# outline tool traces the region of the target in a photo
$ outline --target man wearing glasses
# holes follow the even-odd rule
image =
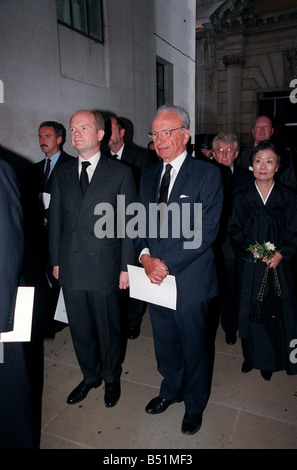
[[[224,196],[224,200],[219,233],[214,248],[216,258],[219,282],[220,292],[219,296],[211,301],[210,306],[213,318],[217,318],[221,317],[221,324],[225,334],[225,340],[227,344],[234,345],[237,341],[238,319],[238,280],[240,273],[236,273],[235,256],[228,233],[228,221],[231,214],[233,196],[235,192],[245,186],[253,183],[254,179],[253,173],[246,169],[235,164],[236,159],[239,153],[239,142],[236,135],[229,133],[220,133],[213,139],[212,146],[212,152],[215,160],[220,169],[223,184]]]
[[[218,293],[214,255],[211,247],[217,235],[223,197],[219,170],[213,165],[193,158],[186,150],[190,135],[190,121],[187,111],[177,106],[162,106],[157,112],[152,124],[152,130],[149,137],[154,141],[156,153],[162,161],[145,169],[140,182],[139,201],[145,206],[147,216],[146,227],[149,227],[149,204],[164,202],[170,206],[172,202],[182,212],[183,204],[187,204],[190,212],[190,218],[193,230],[194,208],[196,203],[202,204],[202,225],[194,228],[202,231],[202,241],[198,247],[186,248],[184,243],[188,240],[181,229],[179,238],[173,238],[173,226],[167,237],[160,236],[160,221],[157,222],[157,238],[152,237],[148,228],[146,238],[139,238],[135,240],[136,251],[148,277],[153,284],[161,284],[168,274],[176,276],[177,292],[177,306],[175,310],[149,303],[149,309],[153,332],[156,357],[159,371],[163,378],[158,396],[150,401],[145,410],[150,414],[158,414],[164,412],[172,403],[184,401],[185,412],[182,422],[181,431],[185,434],[194,434],[201,428],[202,417],[209,395],[208,364],[206,341],[206,321],[209,300]],[[168,209],[168,228],[172,225],[173,215]]]

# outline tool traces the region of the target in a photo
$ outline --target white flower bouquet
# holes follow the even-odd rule
[[[254,258],[254,262],[262,261],[264,259],[270,259],[276,252],[280,252],[281,251],[277,250],[274,244],[270,242],[265,242],[261,244],[257,241],[254,245],[250,244],[246,251],[252,251]]]

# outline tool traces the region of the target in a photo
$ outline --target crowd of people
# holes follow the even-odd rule
[[[284,370],[289,374],[297,374],[297,365],[289,361],[289,342],[297,336],[294,261],[297,249],[297,182],[292,155],[285,148],[280,152],[272,142],[274,130],[271,120],[265,116],[258,117],[252,129],[253,146],[241,149],[237,135],[222,132],[204,139],[201,151],[192,152],[189,114],[180,106],[161,106],[153,119],[147,150],[126,142],[125,121],[113,114],[105,119],[98,111],[78,110],[70,119],[70,138],[76,157],[67,154],[63,149],[66,138],[65,126],[55,121],[43,121],[38,128],[38,140],[44,158],[19,172],[6,162],[0,161],[1,224],[0,245],[3,260],[1,274],[4,288],[0,318],[0,332],[10,331],[12,327],[17,285],[35,285],[35,295],[31,342],[4,344],[5,362],[0,364],[0,382],[18,390],[18,394],[9,394],[6,388],[0,390],[0,447],[5,448],[39,448],[43,375],[43,339],[59,333],[67,325],[54,320],[58,298],[62,289],[74,349],[83,378],[67,398],[67,403],[71,406],[84,400],[91,389],[105,384],[104,404],[109,408],[116,406],[121,396],[121,376],[127,339],[136,339],[140,334],[142,318],[148,306],[152,326],[157,366],[162,378],[159,394],[146,405],[145,411],[151,415],[161,413],[176,402],[184,402],[185,410],[180,432],[191,435],[200,430],[211,389],[211,357],[217,325],[221,322],[227,344],[234,345],[240,337],[243,355],[242,374],[257,368],[267,382],[276,371]],[[177,307],[173,309],[129,297],[128,265],[141,266],[151,283],[160,285],[169,274],[176,277]],[[119,195],[124,196],[124,227],[132,217],[126,209],[130,203],[138,202],[145,208],[147,233],[140,231],[134,240],[126,233],[119,235],[117,204]],[[113,228],[108,237],[98,236],[96,229],[100,204],[106,204],[113,209],[104,215],[104,225]],[[171,205],[181,214],[186,202],[190,229],[186,231],[182,220],[177,221],[173,211],[163,209]],[[150,204],[159,203],[160,215],[151,229]],[[201,219],[197,224],[196,207],[202,206]],[[263,315],[264,307],[270,300],[270,313]],[[267,248],[261,257],[258,249]]]

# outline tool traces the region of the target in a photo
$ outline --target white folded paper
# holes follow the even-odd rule
[[[130,297],[134,298],[176,310],[177,291],[176,286],[176,281],[174,276],[168,275],[163,281],[161,285],[153,284],[147,276],[143,268],[131,265],[128,265],[129,280],[130,286]]]
[[[42,203],[43,201],[44,209],[46,210],[48,209],[50,204],[51,194],[44,192],[45,193],[41,193]]]
[[[54,319],[68,324],[68,319],[65,304],[62,289],[61,287],[58,300],[55,314]]]
[[[14,316],[14,326],[12,331],[0,333],[0,342],[29,342],[31,339],[32,321],[33,311],[34,295],[35,287],[28,287],[22,286],[18,288]]]

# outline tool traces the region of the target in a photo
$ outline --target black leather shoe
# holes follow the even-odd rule
[[[241,371],[243,372],[241,373],[246,373],[250,372],[253,368],[254,367],[251,367],[245,360],[242,365]]]
[[[105,383],[105,389],[104,402],[106,407],[112,407],[116,405],[118,403],[121,393],[120,381],[116,381],[118,382],[110,383]]]
[[[202,420],[202,413],[197,413],[193,414],[185,413],[182,423],[181,430],[182,433],[186,434],[191,435],[197,432],[201,428]]]
[[[94,384],[89,384],[82,381],[70,394],[67,399],[67,403],[70,404],[74,404],[78,403],[84,399],[92,388],[97,388],[101,385],[102,381],[98,383]]]
[[[140,333],[140,326],[133,326],[135,327],[130,327],[128,328],[127,337],[129,339],[134,339],[138,338],[138,337]]]
[[[146,412],[150,414],[158,414],[163,412],[172,404],[177,402],[177,400],[169,400],[163,399],[159,396],[154,398],[153,398],[148,404],[145,409]]]
[[[269,371],[261,370],[261,374],[264,379],[264,380],[269,381],[270,381],[271,378],[273,374],[273,372]]]
[[[225,341],[228,345],[232,345],[236,344],[237,340],[237,335],[235,334],[226,334],[225,337]]]

